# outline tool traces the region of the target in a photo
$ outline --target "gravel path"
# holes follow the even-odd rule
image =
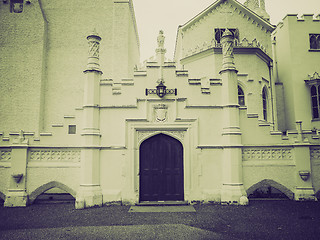
[[[128,212],[130,206],[109,206],[80,210],[74,209],[74,204],[44,204],[32,205],[25,208],[6,208],[0,207],[0,239],[300,239],[320,239],[320,202],[269,201],[251,201],[249,206],[193,205],[197,212],[152,213]]]

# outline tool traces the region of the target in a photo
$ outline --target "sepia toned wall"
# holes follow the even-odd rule
[[[295,122],[299,120],[303,121],[303,128],[309,130],[320,127],[319,121],[312,121],[311,101],[310,88],[305,82],[305,80],[310,80],[310,76],[319,71],[318,64],[320,57],[318,52],[314,51],[309,51],[310,47],[309,34],[314,33],[318,33],[320,24],[319,17],[306,14],[299,19],[296,14],[284,16],[283,22],[278,24],[277,29],[272,33],[272,38],[275,42],[274,52],[277,60],[276,65],[278,78],[275,80],[283,84],[284,91],[285,124],[284,122],[285,128],[282,130],[290,130],[295,129]]]
[[[1,77],[0,100],[0,121],[1,131],[7,134],[11,131],[18,131],[23,128],[26,131],[32,131],[39,132],[40,124],[40,113],[42,97],[42,88],[44,80],[45,62],[45,53],[44,53],[46,29],[47,24],[44,18],[40,7],[37,1],[31,5],[24,5],[23,13],[10,13],[10,3],[0,2],[0,26],[2,34],[0,34],[0,73]]]
[[[272,95],[274,91],[273,80],[269,71],[271,66],[271,32],[264,30],[227,4],[216,9],[183,36],[178,34],[177,46],[183,48],[212,39],[212,21],[219,27],[229,27],[222,24],[221,16],[231,19],[230,27],[235,27],[239,21],[240,37],[243,33],[252,45],[253,37],[260,38],[266,49],[255,45],[234,47],[234,61],[238,72],[228,69],[221,72],[224,55],[220,45],[193,52],[190,56],[177,55],[179,62],[163,62],[165,50],[158,41],[156,61],[147,62],[144,67],[134,68],[139,58],[139,42],[131,1],[97,1],[93,5],[83,1],[60,2],[56,1],[40,1],[41,5],[31,4],[30,9],[42,9],[43,31],[35,30],[38,35],[45,35],[36,43],[44,57],[34,61],[37,88],[30,84],[30,89],[9,84],[15,75],[10,70],[12,62],[8,61],[1,70],[4,74],[3,83],[18,93],[27,92],[38,94],[36,100],[25,99],[26,104],[31,104],[35,110],[29,113],[38,120],[34,122],[23,118],[25,109],[13,117],[22,124],[2,119],[0,133],[0,173],[0,191],[7,207],[24,206],[32,203],[38,195],[49,189],[59,187],[76,198],[76,208],[91,207],[117,201],[126,204],[139,203],[139,148],[144,141],[157,134],[165,134],[178,140],[183,145],[184,187],[185,201],[239,203],[239,199],[267,183],[285,193],[291,200],[315,200],[314,194],[320,190],[318,159],[319,131],[306,131],[305,122],[295,122],[290,131],[285,134],[278,130]],[[90,55],[86,38],[94,27],[98,33],[93,34],[98,52],[99,69],[91,69]],[[146,89],[155,89],[162,78],[168,89],[177,89],[177,95],[169,94],[162,98],[154,94],[146,95]],[[261,92],[265,86],[268,91],[268,119],[263,121]],[[2,114],[6,114],[10,106],[19,107],[12,96],[2,90],[5,96]],[[231,94],[229,89],[236,89],[237,85],[241,86],[245,94],[245,106],[238,106],[236,90]],[[234,187],[228,200],[225,195],[227,189],[222,185],[229,180],[238,187]],[[69,134],[69,125],[76,125],[76,134]],[[20,59],[24,69],[23,59],[13,50],[13,59]],[[291,53],[284,47],[279,59]],[[12,45],[5,43],[1,51],[8,51]],[[230,16],[221,12],[230,9],[235,13]],[[18,34],[10,33],[12,26],[6,30],[13,39]],[[308,173],[309,177],[305,180],[301,178],[301,173]],[[292,66],[279,64],[278,69],[286,68]],[[2,42],[10,41],[2,36]],[[294,91],[294,83],[288,89]],[[23,10],[28,13],[28,5]],[[279,38],[279,47],[283,46]],[[99,46],[99,35],[102,39]]]
[[[10,4],[1,3],[1,29],[8,34],[1,34],[1,73],[2,77],[1,98],[1,130],[7,134],[11,131],[18,131],[23,130],[27,132],[50,132],[53,125],[62,124],[65,116],[73,116],[77,114],[77,108],[82,107],[84,73],[88,48],[86,38],[91,31],[98,31],[102,38],[103,44],[100,50],[100,58],[102,65],[102,70],[106,77],[115,79],[126,78],[133,73],[134,66],[139,63],[139,42],[132,3],[128,1],[97,1],[93,4],[87,1],[69,1],[65,2],[40,0],[42,1],[33,1],[29,4],[24,3],[22,13],[11,13],[9,9]],[[28,92],[27,97],[20,92]]]

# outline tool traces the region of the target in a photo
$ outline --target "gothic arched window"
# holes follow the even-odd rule
[[[245,98],[244,93],[241,87],[239,85],[238,87],[238,104],[241,106],[245,106]]]
[[[312,86],[311,87],[311,96],[312,106],[312,110],[313,118],[319,118],[319,112],[320,92],[320,86],[314,85]]]
[[[268,105],[267,101],[268,101],[267,91],[265,87],[264,87],[262,91],[262,100],[263,114],[263,118],[266,122],[268,118]]]
[[[310,49],[320,49],[320,34],[310,34],[309,37],[310,45]]]

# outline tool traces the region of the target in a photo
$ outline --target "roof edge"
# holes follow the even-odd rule
[[[205,9],[187,22],[179,27],[180,28],[183,30],[187,28],[191,25],[200,20],[200,19],[214,8],[219,5],[226,1],[228,1],[234,4],[238,7],[239,7],[243,10],[247,11],[250,15],[261,23],[266,27],[272,32],[276,27],[276,26],[271,24],[271,23],[264,19],[248,8],[236,0],[218,0],[212,4]]]

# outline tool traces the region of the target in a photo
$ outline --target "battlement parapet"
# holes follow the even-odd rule
[[[317,15],[313,14],[304,14],[299,17],[298,14],[287,14],[283,19],[284,22],[287,18],[290,22],[290,20],[295,20],[295,21],[300,23],[303,22],[320,22],[320,14]]]

